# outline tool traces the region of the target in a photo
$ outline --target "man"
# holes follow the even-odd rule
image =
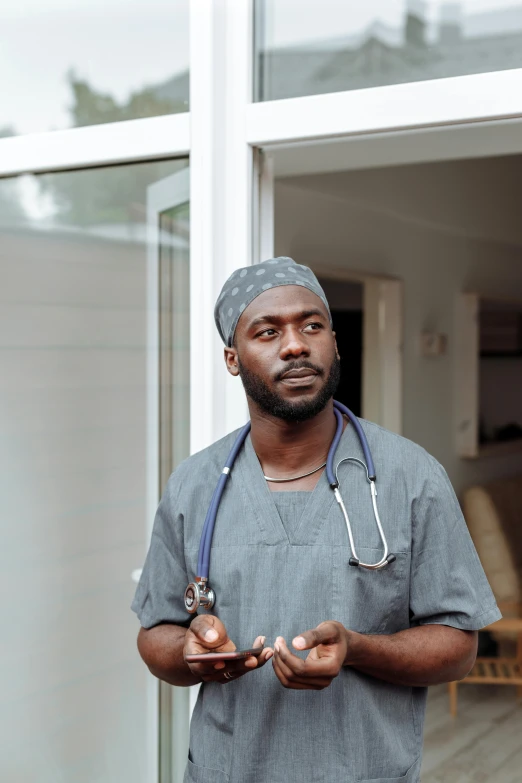
[[[448,479],[442,467],[420,447],[369,422],[361,422],[373,456],[377,476],[378,500],[384,531],[395,560],[376,571],[349,565],[351,550],[345,521],[323,468],[336,428],[332,402],[339,378],[339,358],[327,300],[312,271],[284,257],[236,271],[225,284],[215,308],[216,323],[225,344],[225,363],[230,374],[241,377],[248,399],[252,430],[235,462],[221,502],[212,543],[209,582],[217,594],[214,609],[201,610],[191,623],[183,602],[185,586],[196,578],[199,543],[207,508],[237,432],[186,460],[171,476],[157,512],[150,549],[133,606],[141,621],[138,648],[150,671],[165,682],[185,686],[203,682],[192,720],[186,783],[284,783],[358,781],[419,783],[426,686],[464,678],[475,661],[478,630],[500,617]],[[344,461],[339,467],[340,488],[351,520],[356,550],[361,562],[376,563],[384,550],[374,517],[366,473],[357,462]],[[186,654],[233,650],[264,643],[262,655],[242,661],[186,664]],[[364,458],[353,424],[346,420],[334,464],[347,457]]]

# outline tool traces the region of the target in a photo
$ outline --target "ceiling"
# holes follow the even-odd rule
[[[471,159],[327,173],[281,178],[277,181],[355,204],[408,221],[432,225],[444,230],[466,236],[522,246],[522,155],[512,155],[500,157]]]

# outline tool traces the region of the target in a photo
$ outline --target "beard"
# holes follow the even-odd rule
[[[340,382],[341,367],[339,358],[335,355],[323,386],[312,399],[301,401],[292,401],[284,398],[271,388],[254,372],[243,366],[238,354],[238,365],[242,382],[247,396],[253,400],[263,412],[287,422],[300,422],[313,418],[323,410],[336,391]],[[308,368],[315,370],[320,376],[325,374],[308,361],[297,361],[288,365],[274,380],[278,381],[284,373],[292,369]]]

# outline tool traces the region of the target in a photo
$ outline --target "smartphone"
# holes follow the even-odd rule
[[[186,662],[203,662],[224,661],[245,659],[252,656],[254,657],[258,657],[264,648],[261,646],[243,650],[238,650],[226,652],[213,652],[193,654],[188,654],[185,658]]]

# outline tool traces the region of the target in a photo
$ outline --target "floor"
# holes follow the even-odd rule
[[[522,783],[522,701],[517,701],[515,688],[508,686],[484,686],[467,685],[459,687],[459,699],[458,716],[453,720],[449,714],[449,704],[446,686],[438,686],[430,689],[424,737],[424,755],[422,783]]]

